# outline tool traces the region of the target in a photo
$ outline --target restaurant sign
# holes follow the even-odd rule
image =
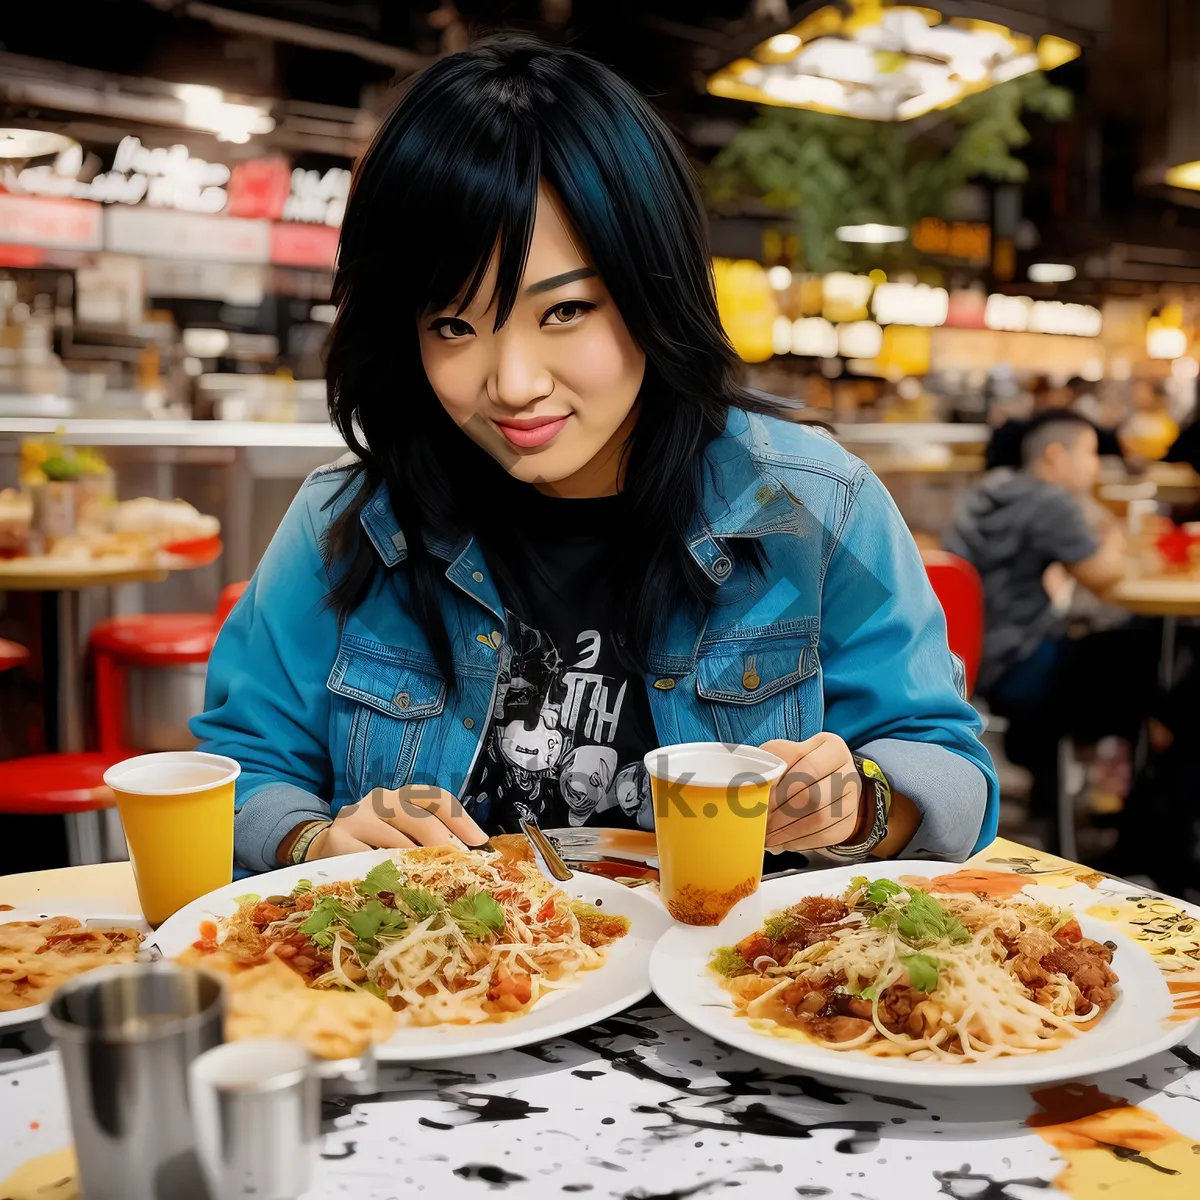
[[[164,148],[147,148],[138,137],[126,136],[118,146],[111,168],[82,179],[85,163],[82,147],[74,146],[57,155],[53,163],[17,168],[6,166],[0,173],[0,189],[18,195],[87,200],[107,205],[141,205],[209,215],[224,212],[231,216],[340,227],[350,189],[351,172],[340,167],[322,171],[294,168],[282,154],[247,161],[232,168],[193,156],[183,144]]]
[[[136,205],[144,202],[152,207],[207,214],[219,212],[226,206],[230,168],[191,155],[184,145],[152,149],[143,146],[139,138],[127,136],[119,144],[111,168],[83,181],[79,178],[84,166],[83,150],[76,145],[60,153],[51,165],[28,166],[18,171],[8,166],[1,178],[6,189],[17,194],[71,198],[110,204]]]

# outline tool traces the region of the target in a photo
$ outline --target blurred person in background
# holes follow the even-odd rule
[[[1067,735],[1089,746],[1108,733],[1133,738],[1152,701],[1157,654],[1153,631],[1124,627],[1070,640],[1066,635],[1067,595],[1051,596],[1077,583],[1100,597],[1124,576],[1125,538],[1117,521],[1090,498],[1099,471],[1098,436],[1090,422],[1070,410],[1049,410],[1031,419],[1021,441],[1021,468],[997,467],[961,502],[944,546],[973,564],[983,580],[986,609],[985,647],[977,688],[992,709],[1010,722],[1004,746],[1010,760],[1032,771],[1031,811],[1039,818],[1053,812],[1058,792],[1058,743]]]
[[[1055,386],[1047,376],[1037,376],[1030,382],[1029,391],[1032,397],[1031,416],[1021,418],[1010,418],[994,430],[986,451],[986,466],[989,471],[998,467],[1020,468],[1022,464],[1022,444],[1025,433],[1042,414],[1064,410],[1078,413],[1092,424],[1098,438],[1098,452],[1101,457],[1122,457],[1122,448],[1115,430],[1101,427],[1094,419],[1094,407],[1090,384],[1076,376],[1063,386]]]
[[[438,60],[410,85],[358,164],[341,231],[327,372],[331,415],[355,456],[318,471],[304,484],[211,653],[204,713],[191,725],[205,749],[238,759],[235,853],[252,870],[378,847],[482,842],[526,823],[654,826],[642,756],[662,743],[711,739],[772,747],[792,767],[772,792],[766,843],[771,850],[830,850],[852,858],[919,851],[960,860],[994,838],[999,791],[947,642],[944,618],[898,510],[876,476],[822,432],[781,418],[781,404],[741,386],[738,359],[718,319],[704,210],[690,168],[668,130],[636,91],[606,68],[568,49],[511,36]]]

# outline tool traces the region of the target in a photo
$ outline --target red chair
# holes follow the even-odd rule
[[[125,671],[131,667],[163,668],[207,662],[219,630],[246,587],[247,583],[235,583],[224,588],[213,613],[185,613],[143,614],[115,618],[99,623],[93,628],[89,641],[95,674],[97,737],[100,751],[109,755],[123,750],[123,720],[125,709]]]
[[[984,597],[982,583],[978,574],[970,563],[948,552],[940,550],[922,550],[922,559],[932,587],[945,613],[949,646],[964,664],[968,696],[973,692],[983,650],[984,626]]]
[[[0,762],[0,814],[20,814],[64,817],[70,864],[77,865],[124,859],[127,854],[113,794],[103,781],[104,772],[128,754],[107,755],[100,753],[63,753],[30,756]]]
[[[103,773],[123,756],[86,753],[37,755],[0,762],[0,814],[59,815],[65,819],[70,860],[73,865],[122,857],[123,839],[114,809],[115,801],[112,793],[103,782]],[[29,650],[15,643],[0,639],[0,671],[20,666],[29,659]]]

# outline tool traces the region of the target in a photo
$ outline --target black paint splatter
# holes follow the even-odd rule
[[[796,1193],[800,1196],[805,1197],[817,1197],[831,1195],[831,1189],[826,1187],[800,1185],[795,1188]]]
[[[498,1166],[485,1164],[466,1164],[453,1170],[453,1174],[465,1180],[477,1179],[486,1182],[491,1190],[500,1190],[515,1182],[526,1182],[526,1177],[506,1170]]]
[[[1200,1069],[1200,1055],[1183,1044],[1172,1047],[1170,1052],[1177,1057],[1190,1068],[1195,1069]]]
[[[628,1169],[623,1166],[597,1158],[593,1157],[586,1160],[587,1164],[595,1167],[621,1173],[625,1173]]]
[[[327,1160],[344,1160],[353,1157],[357,1151],[357,1141],[346,1141],[343,1145],[341,1152],[335,1152],[321,1151],[320,1158]]]
[[[589,1081],[595,1078],[604,1076],[607,1072],[596,1070],[575,1069],[570,1072],[574,1076]]]
[[[1096,1141],[1098,1147],[1110,1150],[1119,1161],[1126,1161],[1149,1167],[1159,1173],[1171,1176],[1181,1174],[1178,1170],[1165,1167],[1144,1156],[1135,1149]]]
[[[813,1132],[827,1129],[845,1131],[851,1135],[838,1143],[836,1149],[842,1153],[862,1153],[877,1148],[882,1121],[837,1121],[806,1124],[771,1110],[761,1103],[750,1104],[745,1109],[728,1112],[726,1121],[709,1121],[673,1112],[669,1106],[670,1102],[664,1102],[658,1106],[637,1106],[634,1111],[647,1114],[664,1115],[674,1124],[695,1128],[706,1128],[716,1130],[737,1130],[765,1136],[805,1139],[811,1138]]]
[[[548,1064],[562,1064],[562,1058],[550,1048],[548,1044],[542,1043],[537,1043],[516,1048],[519,1052]]]
[[[625,1193],[620,1200],[682,1200],[699,1194],[723,1183],[721,1179],[704,1181],[689,1188],[675,1190],[668,1192],[649,1192],[640,1187]]]
[[[953,1197],[957,1200],[1018,1200],[1007,1188],[1011,1186],[1048,1189],[1053,1185],[1043,1179],[1031,1178],[997,1180],[987,1174],[973,1174],[969,1164],[964,1164],[959,1171],[934,1171],[933,1175],[939,1184],[939,1194]]]
[[[594,1185],[590,1183],[580,1183],[576,1184],[563,1185],[562,1191],[570,1193],[577,1193],[589,1191],[594,1189]]]
[[[546,1108],[534,1106],[517,1097],[465,1092],[457,1093],[440,1093],[438,1098],[444,1102],[455,1105],[460,1112],[446,1122],[435,1121],[426,1117],[419,1118],[418,1123],[426,1127],[445,1130],[461,1125],[479,1122],[495,1122],[525,1119],[532,1114],[549,1112]]]
[[[569,1039],[607,1061],[616,1071],[629,1074],[639,1079],[654,1081],[688,1095],[705,1097],[782,1096],[798,1094],[825,1104],[844,1105],[850,1103],[849,1097],[866,1095],[877,1103],[923,1112],[926,1107],[908,1098],[864,1093],[856,1089],[835,1087],[806,1075],[768,1072],[758,1068],[743,1070],[717,1070],[713,1072],[719,1082],[695,1083],[686,1076],[671,1074],[649,1063],[636,1048],[620,1051],[613,1049],[610,1043],[620,1036],[634,1036],[644,1045],[662,1045],[662,1038],[649,1027],[618,1016],[571,1035]]]

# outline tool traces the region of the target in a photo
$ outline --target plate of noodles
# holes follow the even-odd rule
[[[933,882],[956,868],[930,861],[893,861],[838,868],[768,881],[712,929],[673,925],[652,954],[651,981],[655,992],[677,1015],[722,1042],[808,1072],[882,1082],[947,1086],[1012,1086],[1060,1080],[1123,1066],[1167,1049],[1187,1036],[1195,1023],[1175,1020],[1168,985],[1148,951],[1101,921],[1022,892],[999,898]]]
[[[149,930],[141,916],[92,909],[78,900],[0,907],[0,1029],[40,1020],[46,1013],[51,995],[63,982],[87,970],[137,960],[148,953],[141,948]]]
[[[604,878],[581,874],[562,885],[547,880],[527,854],[439,847],[402,851],[372,851],[294,866],[229,885],[185,907],[157,929],[155,941],[165,957],[235,976],[283,963],[311,991],[351,994],[378,1007],[392,1033],[375,1047],[381,1061],[404,1062],[452,1057],[514,1047],[554,1037],[602,1019],[649,994],[648,965],[652,946],[672,921],[655,898]],[[278,1035],[267,1011],[258,1022],[262,1036]]]

